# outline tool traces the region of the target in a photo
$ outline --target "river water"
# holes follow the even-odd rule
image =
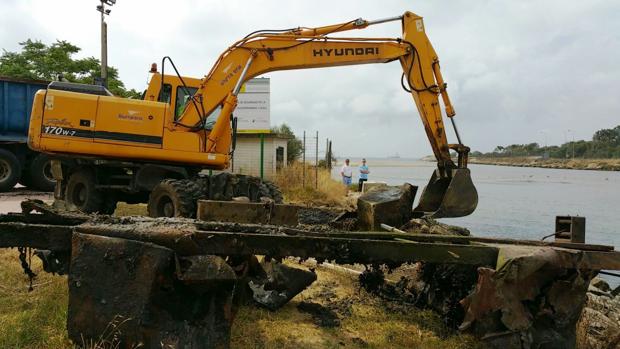
[[[442,222],[466,227],[476,236],[517,238],[538,240],[545,236],[554,232],[555,215],[577,215],[586,217],[586,243],[613,245],[616,249],[620,248],[620,189],[620,172],[551,169],[482,165],[470,164],[470,168],[473,181],[478,191],[479,201],[476,211],[469,216],[460,218],[441,219]],[[418,186],[418,199],[435,167],[435,163],[408,159],[369,159],[368,164],[371,172],[368,180],[385,182],[391,185],[398,185],[408,182]],[[335,168],[332,174],[335,178],[339,178],[339,168]],[[351,158],[352,165],[357,166],[359,159]],[[615,285],[620,281],[607,279]],[[357,181],[355,174],[353,180]]]

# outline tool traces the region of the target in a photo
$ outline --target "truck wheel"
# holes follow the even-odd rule
[[[21,176],[18,182],[20,184],[30,189],[32,186],[32,184],[30,180],[30,176],[26,168],[25,167],[22,171]]]
[[[103,207],[103,194],[95,188],[95,177],[90,171],[78,171],[71,175],[68,181],[65,194],[65,198],[68,203],[74,206],[79,210],[86,213],[101,212]]]
[[[162,181],[154,187],[149,197],[147,208],[150,217],[181,217],[194,218],[196,215],[196,202],[201,191],[197,182],[190,180],[179,180],[167,179]]]
[[[113,197],[106,197],[102,205],[102,210],[101,208],[100,213],[111,215],[115,212],[117,205],[117,200]]]
[[[51,171],[51,164],[50,159],[47,155],[43,154],[38,154],[31,163],[29,168],[28,175],[28,182],[35,188],[42,191],[53,191],[55,187],[56,181],[53,177]]]
[[[16,156],[12,153],[4,149],[0,149],[0,192],[10,191],[17,183],[21,175],[21,166]]]

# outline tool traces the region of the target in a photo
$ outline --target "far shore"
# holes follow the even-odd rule
[[[469,163],[474,164],[481,164],[503,166],[526,167],[552,168],[557,169],[594,170],[607,171],[620,171],[620,159],[556,159],[552,158],[544,159],[540,157],[469,157]]]

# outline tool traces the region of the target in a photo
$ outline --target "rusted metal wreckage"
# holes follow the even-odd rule
[[[25,247],[40,249],[46,271],[68,274],[69,291],[68,332],[71,339],[79,343],[85,338],[96,339],[113,322],[123,318],[122,347],[170,348],[201,348],[228,347],[237,302],[251,284],[263,291],[258,297],[276,296],[285,303],[317,277],[304,274],[300,285],[294,285],[295,275],[287,279],[287,274],[296,270],[279,269],[275,261],[288,257],[346,264],[385,265],[391,268],[415,262],[478,266],[478,281],[470,294],[460,302],[464,309],[461,329],[488,334],[488,327],[496,329],[490,340],[507,348],[543,342],[560,332],[536,331],[538,313],[530,308],[536,299],[540,310],[546,307],[552,310],[543,321],[557,321],[557,327],[573,328],[582,308],[566,304],[583,301],[589,281],[599,269],[620,270],[620,255],[613,247],[570,242],[570,225],[557,234],[565,240],[552,242],[404,233],[394,229],[389,232],[339,231],[332,229],[300,229],[281,225],[215,222],[187,219],[93,216],[58,212],[41,203],[27,201],[22,204],[23,213],[0,215],[0,248]],[[258,283],[253,275],[272,272],[268,282]],[[213,202],[201,204],[222,206],[238,204]],[[254,255],[267,256],[260,266]],[[295,217],[301,216],[295,208]],[[229,219],[244,220],[237,216]]]

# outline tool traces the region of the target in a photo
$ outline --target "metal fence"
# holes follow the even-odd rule
[[[320,139],[318,131],[310,132],[303,131],[302,137],[298,137],[302,140],[302,159],[301,159],[303,167],[303,186],[312,185],[317,189],[318,187],[318,171],[319,167],[323,166],[331,172],[333,155],[332,150],[332,141],[327,138]],[[314,171],[314,183],[307,183],[310,180],[308,171]]]

